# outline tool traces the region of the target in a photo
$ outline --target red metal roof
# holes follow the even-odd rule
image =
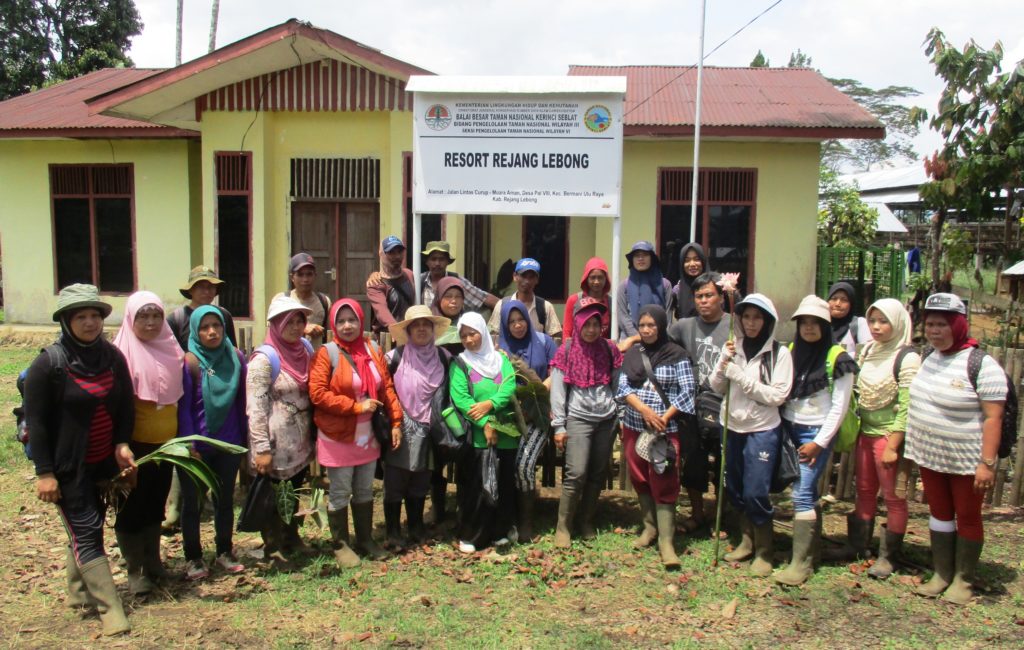
[[[735,68],[704,67],[701,125],[703,135],[829,138],[884,138],[884,127],[878,119],[827,81],[820,73],[808,68]],[[628,85],[625,103],[625,135],[691,135],[695,120],[696,68],[681,66],[583,66],[571,65],[569,76],[626,76]]]
[[[77,78],[0,102],[0,138],[49,137],[91,138],[100,137],[168,138],[199,137],[197,132],[167,127],[162,125],[115,117],[93,114],[85,103],[86,99],[131,84],[159,73],[160,69],[109,68],[96,71]]]

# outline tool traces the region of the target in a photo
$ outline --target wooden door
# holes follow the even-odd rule
[[[369,330],[370,316],[370,306],[367,298],[365,284],[370,273],[379,269],[379,205],[375,203],[348,203],[340,206],[340,216],[339,231],[341,235],[338,249],[342,251],[342,261],[339,267],[339,275],[340,295],[358,300],[363,308],[366,319],[366,329]]]
[[[338,296],[338,228],[338,204],[331,202],[295,202],[292,206],[292,255],[301,252],[307,252],[314,258],[317,270],[316,290],[325,294],[333,300]]]

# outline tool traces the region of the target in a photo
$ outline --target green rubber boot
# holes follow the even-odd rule
[[[758,577],[767,577],[771,575],[773,568],[772,564],[773,524],[772,519],[764,524],[754,527],[754,559],[750,566],[750,570],[752,574]]]
[[[798,586],[806,582],[813,573],[813,554],[814,540],[817,529],[817,520],[798,519],[793,521],[792,557],[788,567],[774,575],[775,582],[791,586]]]
[[[964,606],[970,603],[974,596],[973,587],[975,581],[977,565],[983,548],[983,542],[966,539],[958,536],[956,540],[955,563],[955,571],[953,581],[942,595],[942,599],[953,604]]]
[[[117,594],[107,557],[103,556],[95,559],[80,568],[80,572],[83,582],[96,605],[102,624],[102,631],[105,636],[111,636],[129,632],[131,628],[123,609],[121,601]]]
[[[554,538],[554,546],[558,548],[569,548],[571,545],[571,534],[572,524],[579,501],[579,497],[578,493],[567,490],[563,487],[559,504],[556,527]]]
[[[918,587],[916,594],[931,598],[937,598],[949,587],[954,578],[956,567],[956,551],[957,541],[955,532],[942,532],[930,530],[930,541],[934,570],[933,577],[926,583]]]
[[[681,564],[674,548],[675,522],[675,504],[656,504],[656,516],[658,536],[658,548],[664,568],[668,571],[675,571],[681,568]]]
[[[82,577],[71,547],[67,547],[66,559],[67,595],[65,603],[69,608],[90,607],[95,607],[96,603],[91,599]]]
[[[893,533],[888,530],[887,526],[883,525],[880,538],[879,556],[867,572],[869,576],[879,579],[886,579],[895,571],[897,560],[901,550],[904,539],[904,534]]]
[[[741,540],[740,544],[734,548],[734,550],[724,555],[723,559],[728,562],[740,562],[748,559],[754,554],[754,531],[753,526],[745,514],[741,513],[739,519],[739,525]]]
[[[639,494],[638,499],[642,518],[643,528],[638,537],[633,544],[634,548],[645,548],[650,546],[657,540],[658,534],[658,530],[655,517],[655,505],[653,497],[649,494]]]

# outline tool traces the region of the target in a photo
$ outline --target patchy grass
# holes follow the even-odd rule
[[[295,572],[283,573],[260,568],[258,535],[237,534],[236,550],[249,569],[239,577],[216,573],[200,584],[174,578],[160,592],[140,600],[125,596],[134,630],[129,644],[140,647],[239,647],[308,648],[336,645],[491,648],[504,647],[601,648],[669,646],[681,648],[715,646],[737,647],[902,648],[1024,646],[1023,518],[1009,509],[986,513],[987,542],[980,571],[984,589],[978,601],[965,609],[916,597],[911,591],[927,574],[911,565],[888,582],[871,581],[864,572],[868,563],[822,567],[804,588],[787,588],[748,575],[745,565],[711,567],[712,539],[679,537],[682,570],[670,575],[661,570],[655,549],[636,551],[631,546],[637,515],[633,497],[614,490],[602,499],[598,539],[565,551],[555,550],[547,533],[534,545],[513,547],[510,552],[462,556],[444,539],[378,563],[365,563],[355,571],[339,572],[328,555],[327,534],[307,524],[303,534],[322,554],[300,558]],[[11,646],[58,647],[97,643],[98,622],[62,608],[64,535],[52,508],[34,499],[32,469],[13,439],[14,376],[33,356],[31,349],[0,349],[0,591],[0,643]],[[914,565],[928,566],[926,508],[913,503],[907,555]],[[789,549],[789,504],[782,498],[776,531],[776,563],[781,566]],[[557,490],[543,490],[537,509],[541,531],[551,531],[557,507]],[[184,567],[178,536],[163,538],[169,569],[179,576]],[[837,504],[826,514],[826,533],[840,538],[847,504]],[[211,553],[212,529],[204,522],[203,540]],[[107,537],[112,558],[118,559],[111,534]],[[115,581],[124,584],[123,571],[115,569]]]

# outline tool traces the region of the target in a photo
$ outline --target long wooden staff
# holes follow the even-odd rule
[[[718,565],[719,556],[721,523],[724,499],[727,449],[727,434],[729,423],[729,411],[731,382],[727,379],[724,400],[724,413],[722,420],[719,481],[716,493],[716,516],[714,534],[715,543],[712,563],[713,567]],[[739,277],[739,273],[726,273],[717,283],[727,297],[730,316],[730,326],[727,340],[731,343],[734,339],[734,329],[732,321],[733,301]]]

